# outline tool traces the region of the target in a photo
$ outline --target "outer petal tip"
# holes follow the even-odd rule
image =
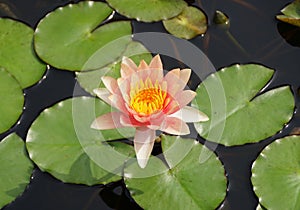
[[[134,140],[134,147],[138,164],[141,168],[145,168],[152,151],[155,139],[155,130],[148,129],[147,127],[140,127],[142,128],[137,128]]]
[[[151,61],[149,65],[149,68],[163,70],[163,67],[161,59],[159,54],[157,54]]]

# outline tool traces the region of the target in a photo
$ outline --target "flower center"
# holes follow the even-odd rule
[[[130,104],[131,108],[137,112],[137,113],[149,115],[164,108],[165,101],[167,97],[167,93],[164,91],[158,88],[148,88],[138,91],[131,99]]]

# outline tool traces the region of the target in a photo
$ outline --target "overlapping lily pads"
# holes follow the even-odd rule
[[[285,15],[277,15],[276,18],[284,22],[300,27],[300,0],[295,0],[295,1],[288,5],[280,11]]]
[[[178,150],[180,144],[184,151],[188,148],[189,152],[180,153],[185,155],[181,157],[183,159],[169,170],[159,158],[150,158],[147,167],[144,169],[140,169],[135,163],[125,168],[125,183],[132,196],[139,205],[145,209],[204,209],[215,209],[221,203],[225,196],[226,192],[226,180],[223,167],[221,163],[212,151],[211,156],[203,163],[198,162],[201,152],[208,149],[196,141],[189,139],[184,139],[172,136],[163,136],[162,141],[169,141],[179,145],[175,146]],[[177,157],[170,154],[165,156],[165,158],[168,163],[172,163],[177,162]],[[165,152],[173,146],[173,143],[164,143],[163,151]],[[152,176],[154,169],[162,172],[154,176]]]
[[[252,169],[252,175],[251,179],[253,184],[253,188],[261,204],[268,209],[280,210],[283,209],[289,210],[300,209],[299,191],[300,187],[300,138],[299,136],[291,136],[279,139],[267,146],[260,154],[253,164]]]
[[[289,86],[280,87],[264,92],[261,91],[271,78],[274,71],[266,67],[255,64],[248,64],[246,65],[235,65],[222,69],[218,72],[211,75],[196,89],[197,95],[192,104],[208,115],[210,120],[206,122],[195,123],[196,129],[200,135],[209,140],[229,146],[257,142],[270,136],[281,130],[286,123],[291,119],[294,109],[294,98]]]
[[[121,57],[119,58],[113,63],[105,67],[92,71],[86,71],[76,72],[77,80],[82,87],[88,92],[94,95],[93,90],[96,88],[100,87],[104,87],[104,85],[101,80],[102,75],[103,76],[110,76],[114,78],[119,78],[120,76],[120,63],[123,56],[129,57],[138,65],[141,60],[145,60],[148,64],[151,61],[152,57],[150,53],[141,43],[132,41],[134,42],[129,43],[125,51],[123,52]]]
[[[134,0],[107,0],[110,6],[116,10],[119,13],[127,17],[137,19],[138,21],[149,22],[164,20],[174,17],[181,13],[183,9],[187,6],[186,2],[183,0],[141,0],[138,1]]]
[[[11,134],[0,142],[0,160],[1,164],[0,177],[0,208],[10,203],[24,191],[27,185],[30,181],[30,177],[33,169],[33,165],[26,153],[24,143],[16,134]]]
[[[98,99],[87,97],[77,97],[79,98],[68,99],[59,103],[52,107],[43,111],[30,128],[27,138],[26,143],[29,154],[32,160],[38,165],[41,170],[46,171],[64,182],[75,183],[90,185],[109,182],[119,180],[122,172],[123,164],[129,154],[132,154],[132,146],[123,145],[125,146],[115,145],[111,146],[103,142],[106,140],[120,139],[126,137],[133,136],[133,129],[128,129],[121,131],[116,129],[103,131],[93,130],[90,126],[94,119],[98,116],[111,111],[111,107]],[[93,161],[93,157],[89,156],[85,151],[91,148],[100,152],[107,151],[122,150],[123,159],[116,163],[103,160],[106,164],[113,165],[117,165],[116,170],[112,173],[108,172]],[[107,156],[108,160],[111,157]]]
[[[19,82],[23,88],[29,87],[41,79],[46,69],[46,65],[41,62],[36,55],[34,51],[32,46],[32,42],[34,31],[28,26],[20,22],[13,20],[5,18],[0,18],[0,66],[4,67],[7,71],[11,73]]]
[[[77,4],[70,4],[64,7],[61,7],[50,13],[40,21],[35,32],[34,42],[37,53],[44,61],[57,68],[76,71],[96,69],[104,66],[112,62],[122,54],[131,38],[131,25],[129,21],[118,21],[99,26],[112,14],[112,10],[107,4],[100,2],[84,1]]]
[[[13,125],[16,123],[20,116],[23,110],[24,98],[22,88],[17,80],[9,73],[2,68],[0,68],[0,97],[1,101],[0,106],[0,133],[1,133],[9,129]]]
[[[191,7],[186,7],[179,15],[173,18],[166,20],[163,21],[164,26],[168,32],[179,38],[190,39],[205,33],[207,29],[207,19],[205,15],[202,11],[195,7],[189,6]]]

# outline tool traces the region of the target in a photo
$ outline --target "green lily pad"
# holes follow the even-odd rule
[[[247,143],[257,142],[270,136],[281,130],[286,123],[291,119],[294,109],[294,98],[289,86],[285,86],[270,90],[264,93],[261,93],[264,87],[272,77],[274,71],[266,67],[255,64],[248,64],[246,65],[234,65],[223,69],[209,76],[196,90],[197,95],[192,103],[193,106],[197,107],[206,114],[207,114],[210,120],[206,122],[195,123],[195,127],[199,134],[205,138],[211,141],[223,144],[227,146],[240,145]]]
[[[181,13],[183,9],[187,6],[186,2],[182,0],[140,0],[139,1],[133,0],[107,0],[108,4],[113,8],[119,13],[129,18],[133,18],[139,20],[137,21],[150,22],[164,20],[174,17]]]
[[[276,18],[284,22],[300,27],[300,0],[295,0],[295,1],[288,5],[280,11],[285,15],[277,15]]]
[[[87,97],[77,97],[79,98],[68,99],[57,104],[43,111],[32,125],[28,133],[26,143],[29,154],[31,158],[38,166],[42,170],[48,172],[58,179],[66,182],[90,185],[110,182],[121,179],[122,167],[129,154],[133,151],[131,146],[124,145],[126,154],[122,156],[123,159],[116,163],[112,162],[106,162],[117,169],[111,173],[100,167],[99,164],[93,161],[93,157],[88,155],[85,151],[92,147],[97,151],[101,152],[119,150],[117,145],[111,146],[103,141],[118,139],[134,135],[133,129],[128,129],[121,131],[117,129],[100,131],[89,128],[94,119],[98,116],[111,111],[111,107],[98,99]]]
[[[40,21],[36,29],[34,38],[35,48],[37,53],[44,61],[57,68],[61,69],[78,71],[96,69],[104,66],[118,58],[125,49],[128,43],[131,39],[131,25],[129,21],[119,21],[105,24],[99,27],[108,16],[112,14],[112,9],[107,6],[107,4],[100,2],[84,1],[77,4],[70,4],[64,7],[61,7],[50,13]]]
[[[300,136],[289,136],[275,141],[266,147],[260,154],[253,164],[252,169],[252,175],[251,179],[253,184],[253,188],[261,204],[268,209],[280,210],[283,209],[289,210],[300,209],[299,191],[300,187]]]
[[[191,7],[186,7],[182,12],[182,13],[175,17],[168,20],[164,20],[163,23],[164,26],[167,31],[177,37],[187,39],[191,39],[197,36],[205,33],[207,29],[207,19],[204,13],[199,9],[195,7],[189,6]]]
[[[41,79],[46,69],[46,65],[39,60],[34,52],[32,45],[32,41],[34,32],[30,27],[20,22],[13,20],[4,18],[0,18],[0,66],[4,67],[8,71],[17,79],[23,88],[29,87]]]
[[[23,110],[24,98],[22,88],[19,83],[11,74],[7,72],[2,68],[0,68],[0,97],[1,101],[0,106],[0,133],[1,133],[9,129],[13,125],[16,123],[20,116]]]
[[[114,78],[118,78],[121,77],[120,74],[120,69],[121,65],[120,63],[123,56],[125,56],[129,57],[138,65],[141,60],[145,60],[148,64],[151,61],[152,57],[150,53],[141,43],[137,42],[130,42],[120,58],[119,58],[113,63],[105,67],[101,68],[97,70],[89,71],[76,72],[76,74],[77,80],[82,87],[88,92],[93,95],[95,95],[93,91],[96,88],[101,87],[105,87],[101,79],[102,76],[110,76]]]
[[[204,163],[198,162],[201,152],[208,149],[196,141],[173,136],[162,136],[162,142],[169,141],[174,142],[173,144],[163,143],[163,150],[165,152],[175,145],[181,145],[185,154],[182,159],[178,164],[169,169],[164,165],[162,161],[157,158],[151,158],[148,163],[145,169],[140,169],[135,163],[125,168],[125,183],[135,201],[144,209],[206,209],[214,209],[218,207],[226,195],[226,179],[223,166],[214,153],[210,151],[211,155]],[[177,156],[169,154],[164,157],[168,163],[172,163],[177,162]],[[160,171],[161,174],[153,175],[153,170]],[[185,155],[186,147],[190,151]],[[179,150],[180,146],[174,146]]]
[[[11,134],[4,139],[0,142],[0,160],[1,164],[0,177],[0,208],[10,203],[23,192],[30,181],[31,174],[33,169],[33,165],[26,153],[24,143],[22,139],[15,134]]]

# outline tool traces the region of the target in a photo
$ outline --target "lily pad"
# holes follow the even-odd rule
[[[137,21],[150,22],[164,20],[174,17],[181,13],[183,9],[187,6],[186,2],[182,0],[140,0],[139,1],[133,0],[107,0],[108,4],[113,8],[119,13],[129,18],[133,18],[139,20]]]
[[[294,98],[289,86],[281,87],[264,92],[262,91],[264,87],[272,77],[274,71],[266,67],[255,64],[249,64],[245,65],[234,65],[223,69],[209,76],[196,90],[197,95],[192,103],[193,106],[197,107],[206,114],[208,115],[210,120],[206,122],[195,123],[195,127],[199,134],[205,138],[211,141],[223,144],[227,146],[240,145],[247,143],[257,142],[270,136],[281,130],[286,123],[291,119],[294,109]]]
[[[175,17],[168,20],[163,20],[163,24],[167,31],[177,37],[187,39],[191,39],[197,36],[205,33],[207,29],[207,19],[204,13],[199,9],[195,7],[189,6],[191,7],[186,7],[182,12],[182,13]]]
[[[105,24],[99,27],[112,12],[112,10],[107,4],[100,2],[84,1],[77,4],[70,4],[64,7],[61,7],[50,13],[40,21],[36,29],[34,38],[35,48],[37,53],[44,61],[57,68],[61,69],[78,71],[96,69],[104,66],[112,62],[122,54],[131,38],[131,25],[129,21],[119,21]]]
[[[170,141],[182,146],[182,148],[190,148],[190,151],[182,159],[178,164],[170,169],[169,170],[159,158],[151,158],[148,163],[145,169],[140,169],[135,162],[130,166],[126,167],[124,175],[126,185],[135,201],[144,209],[187,209],[214,209],[218,207],[226,195],[226,180],[223,166],[214,153],[210,151],[211,155],[205,162],[201,163],[198,161],[201,152],[208,149],[196,141],[189,139],[183,139],[179,137],[171,136],[164,136],[161,141]],[[177,157],[170,154],[164,157],[168,163],[174,162],[173,157],[176,161]],[[164,152],[170,149],[173,144],[166,144],[163,148]],[[151,175],[154,170],[160,170],[162,173],[155,175]],[[177,149],[181,148],[176,146]]]
[[[0,68],[0,97],[1,101],[0,106],[0,133],[1,133],[9,129],[13,125],[16,123],[20,116],[23,110],[24,98],[22,88],[17,80],[9,73],[2,68]]]
[[[101,87],[105,87],[101,79],[102,76],[110,76],[114,78],[119,78],[120,76],[120,67],[121,67],[120,63],[123,56],[125,56],[129,57],[138,65],[141,60],[145,60],[148,64],[151,61],[152,57],[150,53],[141,43],[132,41],[134,42],[129,43],[126,49],[123,53],[121,57],[119,58],[113,63],[105,67],[101,68],[97,70],[89,71],[76,72],[76,74],[77,80],[82,87],[88,92],[93,95],[95,95],[93,91],[96,88]]]
[[[42,170],[48,172],[57,178],[65,182],[91,185],[110,182],[121,179],[122,167],[129,154],[133,151],[131,146],[124,145],[126,153],[118,163],[108,162],[106,163],[115,166],[117,164],[115,173],[111,173],[102,168],[91,159],[94,158],[86,154],[85,150],[93,147],[97,149],[101,152],[118,150],[118,145],[112,146],[104,142],[106,140],[120,139],[129,136],[133,136],[133,129],[128,129],[123,132],[115,129],[113,130],[100,131],[89,128],[92,122],[98,116],[111,111],[111,107],[100,100],[88,97],[77,97],[79,98],[68,99],[57,104],[43,111],[33,124],[29,130],[26,142],[27,147],[30,157],[38,166]],[[76,107],[76,113],[74,113],[74,107]]]
[[[300,0],[295,0],[295,1],[288,5],[280,11],[285,15],[277,15],[276,18],[284,22],[300,27]]]
[[[252,175],[251,179],[253,184],[253,188],[261,204],[268,209],[280,210],[283,209],[289,210],[300,209],[299,191],[300,185],[300,136],[289,136],[275,141],[266,147],[260,154],[253,164],[252,169]]]
[[[0,18],[0,66],[4,67],[8,71],[17,79],[23,88],[29,87],[41,79],[46,69],[46,65],[42,63],[36,55],[33,49],[32,44],[33,37],[34,31],[28,26],[20,22],[13,20],[4,18]]]
[[[10,203],[23,192],[30,181],[30,177],[33,169],[33,165],[26,153],[24,143],[22,139],[15,134],[11,134],[4,139],[0,142],[0,160],[1,164],[0,177],[0,208]]]

